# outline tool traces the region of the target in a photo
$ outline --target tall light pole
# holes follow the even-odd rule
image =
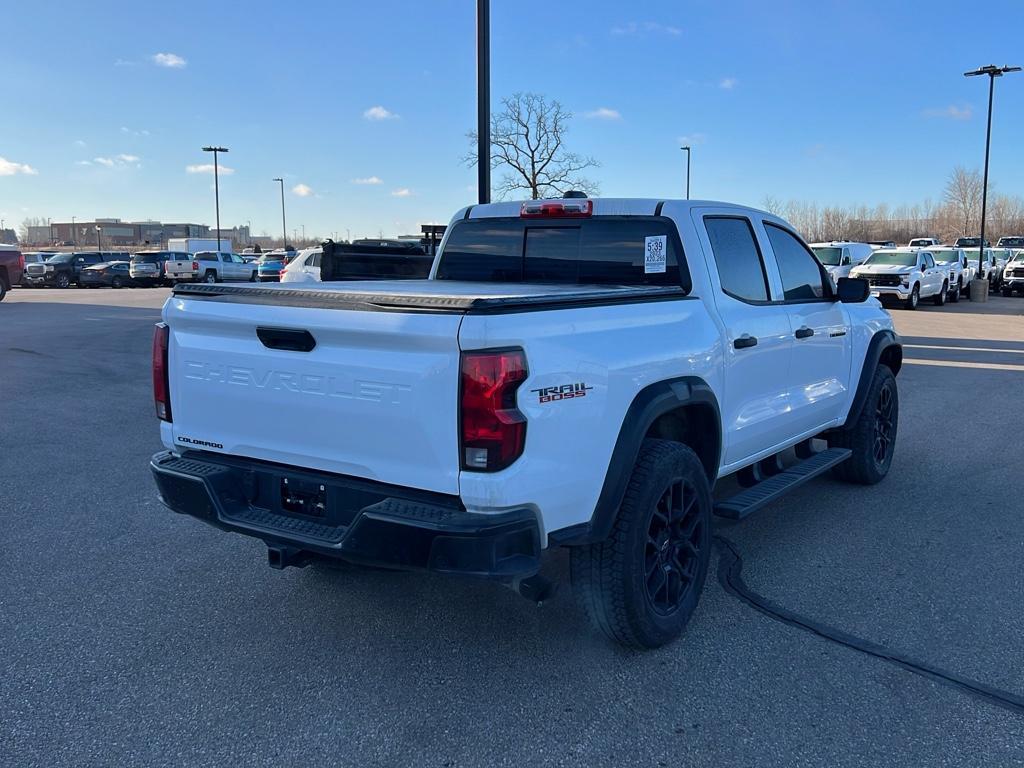
[[[305,224],[301,224],[302,232],[302,236],[303,244],[305,244],[306,238],[306,229]]]
[[[95,228],[97,235],[97,251],[102,253],[101,242],[101,227],[98,223]]]
[[[71,220],[72,224],[71,225],[71,237],[72,247],[76,247],[76,243],[77,243],[75,231],[76,223],[76,217],[72,215]]]
[[[285,206],[284,183],[283,178],[274,178],[273,181],[280,183],[281,209],[282,221],[283,243],[283,247],[287,247],[287,233],[285,213]]]
[[[680,148],[687,153],[687,161],[686,184],[686,199],[690,200],[690,177],[691,155],[691,147],[687,145]]]
[[[212,152],[214,157],[215,179],[215,195],[216,217],[217,247],[219,253],[221,249],[221,235],[219,215],[219,178],[218,155],[220,152],[227,153],[229,149],[218,146],[208,146],[201,149],[205,152]]]
[[[1013,67],[1009,66],[997,67],[991,64],[963,74],[967,77],[986,75],[990,77],[984,166],[983,179],[983,190],[979,247],[979,277],[983,272],[985,241],[985,229],[990,146],[994,84],[995,79],[1007,73],[1021,71],[1021,67]]]
[[[490,174],[491,170],[490,151],[491,147],[490,126],[490,81],[489,0],[477,0],[477,79],[478,123],[477,127],[478,149],[478,203],[483,204],[490,203],[491,185]]]

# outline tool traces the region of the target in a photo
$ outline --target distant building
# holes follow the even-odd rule
[[[217,231],[205,224],[185,223],[165,223],[158,221],[125,222],[115,218],[108,218],[92,221],[54,222],[48,227],[31,227],[29,234],[34,244],[73,243],[79,246],[95,246],[97,242],[97,226],[103,247],[163,247],[169,238],[196,237],[214,237]],[[221,228],[221,237],[238,245],[248,244],[251,240],[249,226]],[[45,230],[45,238],[35,238]]]
[[[47,225],[41,226],[29,226],[27,229],[27,244],[36,245],[50,245],[52,241],[51,227]]]
[[[18,241],[17,235],[14,229],[0,229],[0,244],[17,245]]]

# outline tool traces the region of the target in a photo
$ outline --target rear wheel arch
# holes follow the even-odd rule
[[[2,283],[4,289],[8,290],[12,287],[12,283],[9,276],[8,271],[6,266],[0,266],[0,283]]]
[[[709,385],[700,377],[679,377],[648,385],[635,396],[623,419],[604,478],[601,492],[590,522],[551,533],[551,543],[558,545],[581,544],[602,541],[609,535],[645,439],[671,440],[687,445],[697,454],[711,485],[715,482],[720,461],[722,442],[720,411],[717,398]]]

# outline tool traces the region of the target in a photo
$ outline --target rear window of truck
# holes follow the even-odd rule
[[[675,224],[669,218],[649,216],[600,216],[586,219],[564,219],[540,222],[534,219],[506,218],[467,219],[454,224],[445,243],[436,275],[438,279],[491,282],[520,282],[622,285],[676,285],[690,291],[691,283]],[[665,252],[652,260],[648,255],[652,246]]]

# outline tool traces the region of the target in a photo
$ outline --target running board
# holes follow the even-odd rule
[[[849,458],[853,451],[843,448],[830,448],[822,451],[792,466],[781,473],[768,478],[757,484],[725,500],[715,504],[714,513],[719,516],[735,520],[739,520],[825,472]]]

